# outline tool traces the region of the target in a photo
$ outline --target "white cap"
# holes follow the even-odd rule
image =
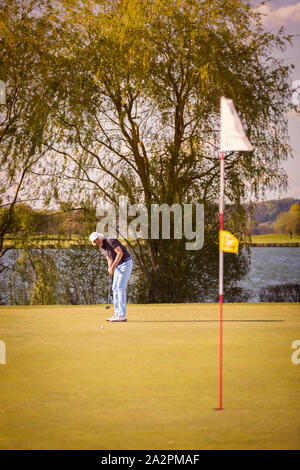
[[[104,238],[103,235],[97,232],[94,232],[90,234],[89,238],[92,244],[95,245],[95,243],[94,243],[97,238],[103,239]]]

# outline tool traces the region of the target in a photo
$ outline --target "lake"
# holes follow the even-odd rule
[[[250,272],[243,280],[239,282],[239,286],[251,292],[251,297],[249,298],[249,302],[259,302],[259,298],[258,294],[261,287],[272,286],[278,284],[300,284],[300,247],[251,247],[251,261]]]

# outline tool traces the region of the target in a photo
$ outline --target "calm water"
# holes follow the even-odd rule
[[[259,300],[258,293],[260,288],[277,284],[287,284],[291,283],[300,284],[300,247],[253,247],[251,250],[251,265],[249,274],[239,284],[239,286],[251,291],[251,297],[248,302],[258,302]]]

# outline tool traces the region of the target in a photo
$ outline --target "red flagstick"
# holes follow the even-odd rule
[[[220,315],[220,333],[219,356],[219,410],[222,410],[222,352],[223,354],[222,347],[222,327],[223,321],[222,317],[223,301],[223,273],[224,267],[223,269],[224,264],[223,251],[220,250],[220,244],[219,247],[219,293]],[[220,203],[219,207],[220,219],[220,231],[223,230],[223,210],[224,188],[224,152],[221,152],[220,169]]]
[[[254,148],[247,138],[241,121],[236,111],[232,100],[222,96],[221,99],[220,113],[221,117],[220,136],[220,148],[221,152],[220,165],[220,207],[219,211],[220,215],[220,231],[223,230],[223,215],[224,193],[224,151],[252,151]],[[224,269],[224,253],[220,249],[220,240],[219,242],[219,292],[220,314],[220,339],[219,362],[219,410],[222,410],[222,333],[223,321],[222,317],[223,299],[223,285],[224,277],[223,273]]]

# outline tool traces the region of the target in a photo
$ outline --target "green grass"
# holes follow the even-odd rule
[[[87,237],[85,239],[77,235],[72,235],[71,240],[67,237],[61,237],[60,239],[58,235],[41,236],[39,235],[33,235],[31,238],[32,243],[36,244],[41,247],[54,246],[58,246],[62,248],[66,248],[73,247],[76,245],[82,245],[91,246],[91,245]],[[251,238],[252,243],[279,243],[283,244],[288,243],[300,243],[300,236],[295,236],[291,239],[289,235],[279,234],[264,234],[262,235],[252,235]],[[16,243],[16,247],[20,247],[20,243],[17,237],[9,236],[4,239],[4,247],[15,245]],[[134,244],[136,242],[133,240],[129,240]],[[120,240],[124,242],[121,238]],[[143,240],[140,242],[143,243]]]
[[[294,236],[290,239],[289,235],[282,234],[265,234],[261,235],[252,235],[251,237],[252,243],[300,243],[300,236]]]
[[[60,237],[57,235],[32,235],[30,239],[31,243],[40,246],[38,247],[56,246],[54,247],[69,248],[70,246],[86,244],[84,245],[90,245],[88,238],[84,239],[77,235],[72,235],[71,238],[62,236]],[[12,236],[6,236],[4,239],[4,247],[13,246],[17,248],[21,247],[21,243],[18,237]]]
[[[224,304],[224,375],[223,411],[214,410],[218,405],[218,351],[219,341],[218,304],[167,304],[163,305],[128,305],[128,323],[114,324],[105,322],[105,317],[112,310],[105,310],[103,306],[22,306],[0,307],[0,339],[6,342],[7,363],[0,366],[0,449],[266,449],[300,449],[300,365],[294,365],[291,360],[293,340],[300,339],[300,304]]]
[[[78,235],[74,234],[70,238],[67,236],[60,236],[56,234],[52,235],[31,235],[30,242],[40,247],[49,247],[49,246],[62,248],[66,248],[73,247],[77,245],[82,246],[92,246],[88,238],[89,237],[82,237]],[[4,236],[4,247],[13,246],[17,248],[21,248],[21,242],[19,237],[13,236]],[[126,241],[119,237],[119,240],[126,245]],[[135,245],[135,240],[129,238],[129,241]],[[145,240],[140,240],[140,243],[143,244]]]

